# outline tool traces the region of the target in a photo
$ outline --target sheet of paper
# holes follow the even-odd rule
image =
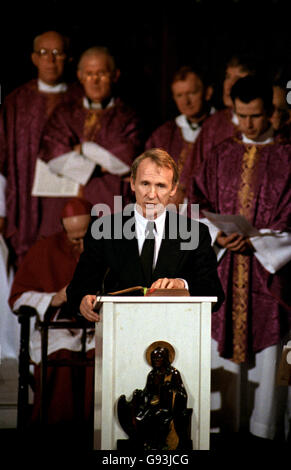
[[[70,197],[77,196],[79,191],[79,184],[75,182],[70,179],[54,174],[46,163],[39,159],[37,159],[33,184],[32,193],[33,196],[50,197]]]
[[[82,185],[86,185],[92,174],[95,168],[95,163],[84,156],[79,154],[78,152],[72,151],[51,160],[48,164],[50,169],[56,174],[64,176],[71,179],[76,182]]]
[[[255,236],[259,236],[260,232],[256,228],[252,226],[244,216],[240,215],[226,215],[213,213],[206,211],[202,211],[206,218],[213,224],[227,235],[233,233],[237,233],[244,236],[250,237]]]
[[[126,174],[130,171],[130,167],[122,161],[116,157],[110,152],[101,146],[93,142],[85,142],[82,146],[82,150],[84,155],[89,159],[104,168],[110,173],[116,175],[122,175]]]
[[[1,254],[0,255],[2,257],[5,267],[7,264],[8,255],[9,253],[8,248],[4,239],[1,233],[0,236],[0,250]]]

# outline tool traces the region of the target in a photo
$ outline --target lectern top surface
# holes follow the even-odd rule
[[[100,298],[100,302],[107,303],[115,302],[116,303],[199,303],[208,302],[212,303],[217,302],[217,297],[200,297],[192,296],[194,297],[182,296],[160,296],[162,297],[154,296],[145,297],[141,296],[104,296]]]

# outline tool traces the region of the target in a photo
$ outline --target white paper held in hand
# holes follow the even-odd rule
[[[82,185],[86,185],[90,178],[93,172],[95,167],[95,163],[88,159],[84,156],[75,151],[72,151],[67,153],[53,159],[49,162],[49,166],[51,170],[55,173],[66,177]]]
[[[246,218],[242,215],[220,214],[213,213],[203,210],[202,212],[209,221],[227,235],[229,235],[233,233],[237,233],[246,237],[260,236],[260,232],[256,228],[252,226]]]
[[[74,181],[63,176],[58,175],[53,173],[45,162],[39,159],[37,159],[35,170],[34,179],[32,190],[32,196],[45,197],[73,197],[78,195],[79,189],[79,184]]]

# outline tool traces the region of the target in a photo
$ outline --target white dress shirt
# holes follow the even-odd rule
[[[155,245],[153,263],[153,269],[155,268],[157,261],[159,252],[164,235],[164,231],[166,215],[166,210],[161,214],[154,220],[155,224],[154,235],[155,241]],[[149,220],[142,216],[137,210],[135,205],[134,211],[135,223],[135,227],[138,245],[139,255],[141,254],[142,249],[146,234],[146,227]],[[188,290],[188,283],[184,279],[178,278],[184,282],[184,287]]]
[[[155,268],[161,244],[163,238],[165,222],[166,214],[166,210],[164,212],[155,219],[154,218],[155,225],[154,234],[155,242],[155,246],[153,262],[153,268]],[[135,226],[138,244],[139,254],[141,254],[142,249],[145,238],[145,233],[147,224],[149,220],[142,216],[137,210],[136,205],[134,210],[135,222]]]

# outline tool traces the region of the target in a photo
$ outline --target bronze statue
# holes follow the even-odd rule
[[[190,437],[190,419],[192,410],[187,408],[187,394],[178,370],[171,365],[175,355],[172,345],[163,341],[157,341],[148,347],[146,353],[147,360],[152,367],[148,375],[144,390],[135,390],[131,402],[126,401],[125,394],[119,398],[117,407],[120,424],[129,437],[132,446],[138,449],[147,450],[160,450],[189,449]]]

